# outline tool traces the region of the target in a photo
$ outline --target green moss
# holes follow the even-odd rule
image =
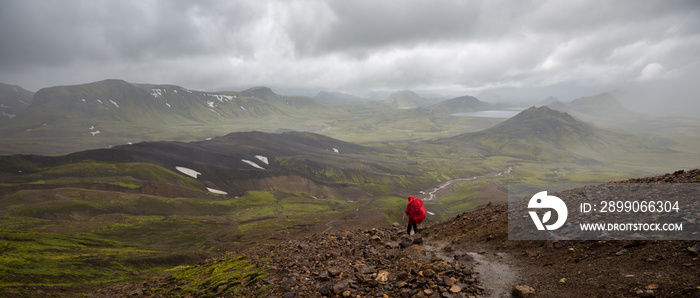
[[[268,274],[265,270],[257,267],[241,257],[232,257],[199,266],[189,267],[178,270],[173,273],[174,283],[178,284],[178,290],[162,290],[168,294],[175,294],[185,296],[189,295],[197,297],[206,296],[235,296],[239,294],[241,290],[253,283],[266,277]]]

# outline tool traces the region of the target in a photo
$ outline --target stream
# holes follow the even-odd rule
[[[427,191],[427,197],[422,199],[425,201],[432,201],[440,198],[452,192],[448,187],[454,183],[474,180],[486,177],[495,177],[500,176],[504,174],[509,174],[513,169],[512,165],[505,170],[501,172],[487,174],[485,175],[476,176],[468,178],[461,178],[448,181],[431,190]],[[425,191],[420,193],[425,194]]]

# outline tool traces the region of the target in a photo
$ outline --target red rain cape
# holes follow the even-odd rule
[[[419,198],[415,198],[409,195],[409,201],[406,209],[405,214],[407,214],[409,218],[409,224],[419,224],[425,219],[427,211],[423,205],[423,201]]]

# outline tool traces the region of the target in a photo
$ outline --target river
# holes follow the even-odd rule
[[[485,177],[495,177],[500,176],[504,174],[509,174],[513,169],[512,165],[505,170],[501,172],[486,174],[487,175],[476,176],[468,178],[461,178],[448,181],[432,189],[427,192],[427,197],[423,198],[424,201],[432,201],[440,198],[452,192],[448,187],[454,183],[474,180]],[[426,194],[426,192],[421,192],[422,194]]]

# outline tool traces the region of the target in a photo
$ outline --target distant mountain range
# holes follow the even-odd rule
[[[267,87],[256,87],[241,91],[210,92],[193,90],[174,85],[160,84],[135,84],[119,80],[106,80],[87,84],[45,88],[33,93],[16,86],[0,85],[0,154],[23,152],[39,154],[60,154],[94,148],[102,148],[143,141],[167,140],[190,141],[225,135],[231,132],[259,130],[269,132],[304,131],[330,133],[337,137],[347,133],[360,136],[379,132],[379,126],[385,131],[416,131],[426,134],[460,130],[447,118],[454,114],[504,108],[504,104],[492,104],[471,96],[462,96],[445,100],[427,99],[410,90],[395,92],[382,101],[370,104],[358,97],[338,92],[320,92],[315,99],[301,96],[281,96]],[[565,104],[551,97],[545,101],[550,108],[565,112],[582,120],[611,127],[626,125],[644,117],[621,106],[609,93],[596,96],[581,98]],[[473,127],[474,120],[464,120],[466,127]]]

